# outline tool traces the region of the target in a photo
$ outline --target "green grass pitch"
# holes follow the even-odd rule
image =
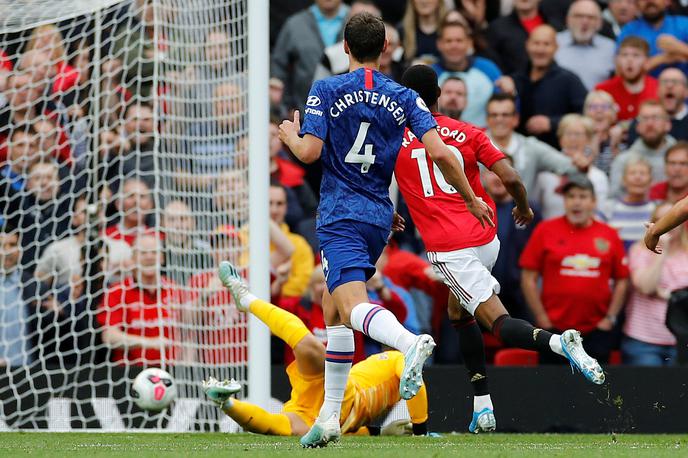
[[[482,456],[525,457],[542,456],[581,457],[602,456],[606,458],[626,456],[667,457],[688,456],[688,435],[578,435],[534,434],[498,434],[474,436],[467,434],[445,435],[441,438],[387,437],[344,437],[341,442],[323,449],[304,450],[299,446],[297,438],[271,437],[246,434],[169,434],[147,433],[130,434],[104,433],[0,433],[0,457],[96,457],[138,458],[167,456],[172,457],[301,457],[369,457],[380,458]]]

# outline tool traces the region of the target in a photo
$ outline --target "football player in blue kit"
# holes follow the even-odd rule
[[[405,355],[405,366],[399,385],[400,397],[410,400],[418,391],[422,383],[422,367],[436,345],[429,335],[416,336],[404,328],[390,311],[369,302],[365,283],[375,272],[375,264],[387,242],[392,226],[403,226],[403,221],[394,216],[394,208],[389,196],[389,188],[398,152],[406,125],[419,138],[448,181],[463,197],[470,212],[483,224],[493,225],[491,209],[472,190],[457,158],[445,145],[436,131],[436,122],[417,93],[396,83],[378,71],[380,54],[387,45],[384,24],[380,18],[366,12],[351,17],[344,28],[345,49],[350,59],[350,73],[314,82],[306,103],[303,126],[300,126],[299,113],[295,112],[293,121],[284,121],[280,127],[280,138],[302,162],[311,163],[322,158],[323,175],[317,219],[317,232],[327,287],[323,300],[327,337],[324,401],[317,420],[300,442],[305,447],[324,446],[340,437],[340,411],[354,352],[353,328]]]

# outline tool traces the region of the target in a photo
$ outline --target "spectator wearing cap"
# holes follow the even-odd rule
[[[212,232],[210,239],[212,261],[213,265],[192,275],[188,282],[190,292],[188,301],[182,315],[182,320],[187,331],[185,338],[186,355],[194,360],[208,365],[221,366],[231,363],[246,362],[247,350],[245,345],[247,341],[246,327],[247,319],[246,314],[240,313],[233,302],[230,292],[221,282],[217,272],[220,262],[227,260],[243,270],[247,264],[246,255],[246,242],[243,234],[232,226],[226,224],[218,227]]]
[[[556,30],[548,25],[540,25],[532,31],[526,43],[526,48],[529,59],[528,67],[512,75],[520,103],[520,131],[525,134],[532,135],[553,146],[557,145],[556,133],[558,129],[558,123],[565,114],[582,112],[585,97],[587,92],[579,77],[558,65],[555,60],[555,54],[557,50]]]
[[[611,195],[619,195],[623,192],[621,178],[625,164],[632,156],[637,155],[643,157],[652,165],[653,173],[653,182],[665,181],[664,166],[665,153],[677,141],[669,133],[671,125],[668,115],[658,101],[648,100],[641,104],[637,121],[637,131],[640,137],[632,143],[628,150],[615,157],[610,167]]]
[[[605,202],[609,193],[609,181],[607,175],[592,164],[596,155],[594,149],[594,126],[591,119],[578,114],[568,114],[561,119],[557,131],[563,154],[571,159],[572,163],[578,165],[580,170],[584,170],[584,173],[593,184],[596,197],[601,202]],[[564,214],[564,199],[562,195],[556,192],[562,182],[561,176],[548,172],[543,172],[538,175],[532,199],[541,205],[543,219],[550,219]]]
[[[673,364],[676,358],[676,339],[666,326],[667,302],[671,291],[688,287],[688,237],[685,226],[681,225],[661,237],[660,242],[662,246],[662,254],[658,255],[646,249],[641,240],[631,247],[629,255],[631,278],[633,287],[627,306],[621,347],[623,361],[628,364],[648,366],[664,366]],[[671,204],[666,203],[658,206],[651,221],[656,221],[670,211]]]
[[[567,29],[558,33],[557,38],[558,47],[555,57],[558,64],[563,68],[570,70],[579,77],[588,91],[600,82],[607,79],[614,71],[613,60],[616,46],[614,41],[598,33],[602,27],[601,9],[594,0],[578,0],[570,4],[566,19]],[[580,65],[584,62],[590,62],[592,65]]]
[[[671,203],[675,203],[684,197],[688,195],[688,142],[684,141],[679,141],[667,150],[665,157],[664,170],[665,168],[666,181],[656,183],[650,190],[650,199],[660,201],[666,201]]]
[[[325,48],[336,43],[340,37],[350,8],[339,0],[316,0],[313,5],[289,17],[282,27],[276,40],[271,57],[271,76],[275,77],[284,82],[284,101],[287,107],[302,109],[311,86],[316,68],[322,57]]]
[[[644,0],[638,2],[640,17],[630,22],[623,27],[617,40],[619,43],[629,36],[637,36],[649,43],[651,60],[647,63],[649,68],[655,68],[670,64],[676,64],[685,71],[685,61],[688,56],[688,17],[667,14],[668,1],[664,0]]]
[[[453,119],[460,120],[467,105],[467,88],[464,80],[455,76],[450,76],[444,80],[441,86],[441,92],[438,101],[440,112]]]
[[[520,259],[523,292],[538,327],[558,332],[571,328],[579,329],[583,336],[583,345],[588,353],[602,362],[606,362],[612,347],[612,329],[623,306],[627,291],[629,274],[622,242],[615,229],[594,219],[596,203],[594,189],[590,180],[582,174],[570,178],[562,188],[565,205],[565,216],[544,221],[536,227]],[[551,357],[541,353],[541,362],[551,362]]]
[[[160,274],[163,255],[160,239],[153,235],[143,234],[137,237],[132,245],[134,264],[131,277],[114,285],[104,294],[102,303],[98,310],[97,319],[103,330],[102,335],[103,342],[111,349],[111,361],[123,364],[146,365],[159,365],[166,361],[175,360],[176,353],[172,341],[174,329],[174,323],[182,297],[174,284]]]
[[[536,178],[540,172],[547,171],[560,175],[568,172],[572,173],[576,171],[576,167],[572,164],[570,159],[551,146],[532,136],[526,136],[514,131],[519,124],[519,115],[514,97],[507,94],[494,94],[488,103],[486,112],[488,127],[487,134],[491,140],[499,149],[512,158],[515,168],[519,173],[529,195],[535,192]]]
[[[618,231],[627,251],[634,242],[642,239],[645,232],[645,224],[650,218],[657,204],[647,197],[652,183],[652,166],[648,161],[641,157],[636,156],[626,162],[623,175],[623,186],[625,190],[623,195],[609,200],[604,204],[602,211],[608,224]]]
[[[616,75],[596,85],[595,89],[609,93],[614,99],[618,107],[618,120],[623,121],[632,119],[638,115],[638,110],[641,103],[655,98],[658,90],[658,82],[652,77],[647,75],[646,66],[649,50],[647,42],[637,36],[629,36],[620,42],[615,59]]]
[[[470,51],[473,47],[472,31],[464,22],[444,20],[440,26],[438,33],[437,46],[441,55],[440,61],[432,66],[438,76],[438,80],[441,86],[445,79],[452,76],[456,76],[464,80],[467,90],[467,103],[462,115],[464,121],[480,126],[486,126],[485,108],[488,101],[502,75],[495,63],[483,57],[470,55]]]

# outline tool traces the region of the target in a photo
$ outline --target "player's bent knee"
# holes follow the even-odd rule
[[[510,315],[496,294],[492,294],[489,299],[479,305],[478,306],[475,311],[475,316],[486,328],[491,329],[497,319],[504,315]]]
[[[294,348],[294,354],[300,371],[309,374],[315,374],[324,371],[325,349],[324,345],[311,334],[307,334]]]

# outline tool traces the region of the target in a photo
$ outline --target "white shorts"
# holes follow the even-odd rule
[[[493,240],[485,245],[448,252],[428,252],[427,257],[432,264],[434,270],[444,281],[454,295],[468,312],[474,315],[478,305],[486,301],[495,293],[499,293],[500,286],[497,280],[491,275],[491,271],[498,257],[500,244],[499,240],[496,236]]]

